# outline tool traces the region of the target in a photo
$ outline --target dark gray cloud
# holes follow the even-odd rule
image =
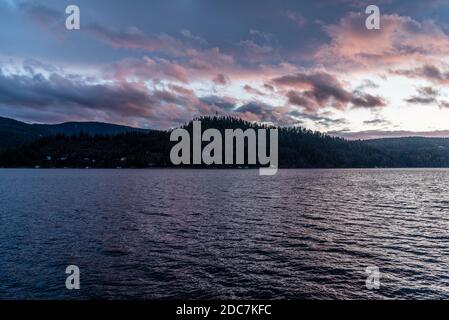
[[[367,80],[363,80],[363,81],[357,88],[357,90],[361,91],[367,89],[374,89],[379,88],[379,85],[375,82],[373,80],[365,79]]]
[[[247,92],[254,95],[264,96],[265,94],[265,93],[249,85],[244,85],[243,89]]]
[[[233,111],[236,107],[236,100],[232,98],[215,96],[211,95],[213,96],[204,97],[200,98],[200,101],[209,105],[218,107],[219,108],[224,112],[228,113]]]
[[[355,107],[362,107],[369,108],[385,106],[385,101],[380,97],[374,96],[369,94],[365,94],[359,91],[350,91],[344,88],[340,81],[334,76],[328,73],[322,72],[309,73],[311,74],[301,73],[279,77],[272,80],[274,84],[282,87],[291,88],[287,91],[286,96],[291,104],[303,107],[310,112],[315,112],[322,108],[328,104],[338,109],[342,109],[346,107],[350,104]]]
[[[407,99],[406,98],[406,102],[414,104],[436,104],[438,103],[437,98],[439,94],[439,92],[433,88],[431,87],[422,87],[417,90],[417,95],[411,97]]]
[[[121,119],[120,122],[132,124],[136,121],[157,127],[169,127],[189,120],[194,116],[211,114],[221,110],[220,106],[207,104],[199,100],[192,91],[179,86],[170,85],[165,89],[155,89],[150,91],[143,83],[134,82],[118,81],[111,83],[91,83],[82,77],[71,76],[55,73],[45,76],[35,71],[28,74],[7,74],[0,69],[0,106],[11,108],[21,109],[23,114],[32,112],[58,114],[76,114],[78,119],[89,120],[92,115],[100,115],[104,118],[111,119]]]
[[[363,123],[366,125],[387,125],[391,123],[387,120],[379,118],[374,118],[376,119],[368,120],[364,121]]]
[[[429,64],[425,64],[424,66],[410,70],[392,70],[391,73],[393,74],[400,75],[412,78],[422,78],[436,83],[445,84],[449,83],[449,71],[444,71],[440,68],[434,65]]]
[[[58,74],[51,74],[48,78],[39,73],[30,75],[8,75],[0,70],[0,104],[5,105],[32,108],[38,110],[44,110],[50,108],[87,108],[97,110],[103,110],[117,113],[124,116],[148,116],[150,111],[144,106],[149,106],[154,102],[144,90],[133,84],[125,83],[115,85],[97,84],[88,84],[84,82],[82,78],[76,79],[71,79]]]
[[[290,104],[302,107],[307,111],[310,113],[316,113],[320,107],[314,100],[309,98],[306,96],[292,90],[289,90],[286,95]]]

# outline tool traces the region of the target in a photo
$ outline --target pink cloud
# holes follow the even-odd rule
[[[330,42],[320,48],[315,57],[319,61],[328,64],[335,64],[344,67],[353,66],[376,68],[383,65],[406,63],[414,63],[418,61],[426,61],[431,57],[438,57],[449,53],[449,37],[432,21],[419,22],[411,18],[394,14],[385,14],[381,16],[381,30],[368,30],[365,26],[366,15],[359,13],[350,13],[340,20],[339,24],[325,26],[324,29],[331,38]]]
[[[186,83],[188,80],[188,70],[183,66],[177,63],[161,58],[151,58],[146,56],[141,59],[130,58],[118,62],[113,65],[112,68],[113,77],[117,80],[121,81],[131,77],[135,77],[141,80],[153,80],[168,79]],[[106,69],[107,74],[111,72],[110,67]]]

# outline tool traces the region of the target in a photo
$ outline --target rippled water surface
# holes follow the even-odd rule
[[[324,299],[391,298],[449,298],[449,170],[283,170],[273,177],[258,177],[258,170],[0,170],[0,298],[65,298],[144,298],[201,298]],[[72,264],[81,268],[81,291],[65,290],[65,267]],[[382,274],[380,290],[368,290],[365,285],[367,266],[377,266]]]

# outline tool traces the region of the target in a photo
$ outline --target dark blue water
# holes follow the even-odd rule
[[[286,170],[273,177],[258,177],[258,170],[0,170],[0,299],[62,298],[67,299],[92,298],[171,298],[207,299],[212,298],[326,299],[383,298],[449,298],[449,170]],[[81,273],[81,290],[71,292],[65,288],[65,267],[73,264],[79,266]],[[368,290],[365,285],[367,266],[377,266],[381,273],[379,290]]]

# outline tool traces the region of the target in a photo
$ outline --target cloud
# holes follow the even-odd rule
[[[56,72],[61,71],[61,68],[58,68],[48,63],[43,62],[33,58],[29,58],[24,60],[22,66],[25,71],[31,74],[41,70],[47,72],[52,73]]]
[[[449,65],[444,63],[449,55],[449,42],[444,23],[406,16],[415,13],[415,9],[405,10],[409,2],[399,1],[403,10],[395,10],[397,1],[382,0],[381,30],[366,30],[364,7],[370,1],[338,0],[332,2],[319,0],[306,7],[289,1],[274,8],[269,2],[259,3],[256,11],[251,4],[239,3],[237,12],[227,1],[199,6],[188,12],[168,9],[162,4],[146,4],[143,0],[136,5],[142,12],[125,11],[123,6],[111,4],[94,4],[96,11],[110,7],[101,18],[101,23],[96,21],[92,11],[82,11],[82,30],[70,34],[70,41],[57,41],[44,32],[34,32],[32,21],[54,33],[69,35],[64,28],[65,13],[62,6],[43,2],[18,0],[15,7],[8,6],[5,23],[9,23],[8,14],[14,14],[11,32],[5,33],[5,54],[1,76],[0,103],[40,115],[52,112],[80,117],[110,117],[122,121],[143,121],[164,127],[194,116],[234,111],[250,120],[289,123],[300,121],[339,128],[343,121],[323,116],[323,109],[334,108],[342,111],[351,121],[348,126],[364,121],[347,111],[352,108],[372,109],[380,116],[388,116],[392,123],[381,123],[381,119],[366,120],[365,125],[393,126],[398,113],[378,110],[390,101],[405,100],[409,103],[432,104],[449,109],[449,102],[441,100],[447,95],[445,85],[449,84]],[[415,87],[438,85],[441,96],[418,91],[404,96],[389,85],[387,76],[392,74],[408,77],[407,82]],[[29,58],[18,72],[13,64],[27,57],[46,57],[58,62],[57,68]],[[218,16],[233,24],[224,35],[222,25],[215,23]],[[128,28],[113,28],[118,9],[123,17],[121,25]],[[45,47],[25,43],[32,34],[38,43],[45,42]],[[171,20],[159,19],[163,12],[173,14]],[[443,19],[442,12],[435,12],[434,19]],[[347,13],[353,8],[362,9],[359,13]],[[415,17],[430,17],[425,11]],[[72,77],[63,70],[79,74]],[[395,11],[403,14],[384,14]],[[149,6],[154,10],[143,12]]]
[[[331,39],[330,43],[323,45],[314,57],[325,64],[335,64],[344,67],[352,66],[367,67],[378,67],[384,65],[421,61],[426,61],[432,56],[441,56],[449,53],[449,39],[443,30],[430,20],[419,22],[409,17],[392,14],[383,14],[381,18],[381,30],[368,30],[365,26],[366,15],[352,12],[342,18],[338,24],[325,26],[324,29]]]
[[[391,122],[387,120],[379,118],[374,118],[376,119],[368,120],[364,121],[363,124],[368,125],[387,125],[391,124]]]
[[[222,97],[211,95],[213,96],[209,96],[200,98],[200,101],[209,105],[217,107],[223,111],[223,112],[228,113],[233,112],[236,107],[237,102],[236,99],[228,97]]]
[[[278,107],[254,100],[241,105],[239,105],[236,99],[229,97],[208,96],[200,98],[200,101],[210,106],[218,107],[219,111],[216,113],[225,114],[230,114],[249,121],[266,122],[281,125],[290,125],[297,124],[298,120],[294,116],[298,116],[291,112],[294,110],[290,107]]]
[[[369,89],[375,89],[379,88],[379,85],[372,80],[366,79],[367,80],[363,80],[361,84],[357,87],[357,90],[362,91],[360,90]]]
[[[255,95],[264,96],[265,94],[261,91],[249,85],[244,85],[243,88],[245,91],[251,94]]]
[[[183,28],[180,32],[185,38],[194,42],[201,44],[207,44],[207,41],[201,37],[193,34],[190,30],[184,29]]]
[[[118,81],[103,83],[91,83],[85,77],[52,73],[47,76],[35,71],[27,74],[7,74],[0,69],[0,106],[18,109],[31,113],[50,112],[54,114],[76,114],[79,119],[90,120],[98,115],[105,119],[112,119],[121,123],[133,124],[137,119],[142,123],[158,127],[167,127],[176,125],[189,120],[196,116],[212,114],[221,110],[220,106],[213,106],[199,100],[192,90],[180,86],[170,85],[165,88],[151,90],[141,82]]]
[[[307,24],[307,19],[301,14],[297,12],[291,10],[287,10],[285,13],[285,18],[286,16],[288,20],[292,22],[297,26],[302,27],[306,24]]]
[[[264,88],[268,90],[274,92],[272,91],[276,91],[275,90],[274,86],[273,86],[269,84],[266,83],[262,86],[264,86]]]
[[[359,91],[353,91],[352,96],[350,101],[354,107],[367,108],[383,107],[387,105],[385,101],[382,97],[376,96],[369,94],[365,94]]]
[[[64,12],[60,12],[42,4],[32,1],[21,1],[16,3],[16,8],[21,12],[28,16],[35,24],[44,29],[58,36],[60,36],[66,31],[65,26],[65,19]]]
[[[97,23],[92,23],[84,22],[80,31],[90,35],[116,49],[144,50],[150,53],[163,55],[164,59],[175,58],[182,60],[182,64],[193,69],[214,69],[218,66],[226,67],[235,64],[232,56],[224,53],[217,47],[203,48],[208,42],[202,38],[193,34],[188,29],[182,29],[180,39],[165,33],[155,34],[148,34],[136,26],[132,26],[122,29],[114,28]],[[47,29],[60,35],[67,34],[64,21],[65,17],[64,12],[60,12],[44,5],[29,1],[23,1],[19,7],[20,10],[32,18],[32,20]]]
[[[412,104],[429,105],[435,105],[440,107],[441,108],[449,108],[449,103],[446,101],[438,99],[440,98],[440,92],[436,89],[432,87],[422,87],[417,89],[417,94],[406,99],[405,101]]]
[[[185,58],[180,61],[176,59],[168,59],[155,56],[145,56],[141,58],[127,58],[114,63],[103,68],[106,75],[110,78],[117,80],[133,80],[158,82],[162,81],[188,83],[197,80],[210,82],[220,86],[229,85],[231,82],[230,77],[224,72],[234,72],[232,61],[220,56],[220,52],[190,52],[191,58]],[[221,61],[214,64],[214,59]],[[210,58],[206,57],[213,56]]]
[[[270,122],[277,124],[292,124],[297,122],[289,113],[292,109],[288,107],[276,107],[257,101],[252,101],[239,106],[237,99],[224,96],[216,96],[198,97],[192,89],[180,84],[171,83],[159,84],[150,88],[142,81],[132,81],[119,77],[106,81],[100,81],[73,74],[69,75],[55,72],[44,75],[28,65],[29,71],[23,70],[15,74],[7,73],[0,69],[0,108],[14,108],[16,114],[25,114],[29,117],[35,113],[37,119],[42,114],[51,114],[52,119],[61,119],[68,115],[80,120],[90,120],[100,118],[105,121],[109,121],[124,124],[164,128],[173,127],[188,121],[197,116],[219,114],[234,114],[250,121],[257,121]]]
[[[330,106],[339,109],[343,109],[350,105],[354,107],[362,107],[366,108],[381,107],[386,106],[385,102],[382,98],[368,94],[364,94],[359,91],[350,91],[344,88],[338,79],[334,76],[328,73],[322,72],[317,72],[313,73],[297,73],[276,78],[272,80],[275,85],[288,88],[286,96],[290,104],[300,106],[309,112],[314,113],[326,106]]]
[[[421,67],[410,70],[398,69],[400,70],[391,70],[390,73],[397,75],[405,76],[412,78],[422,78],[432,82],[440,84],[445,84],[443,85],[449,84],[449,72],[441,70],[440,68],[434,65],[430,64],[426,64]]]
[[[438,105],[439,105],[440,108],[449,108],[449,102],[447,101],[440,101]]]
[[[157,57],[151,58],[145,55],[142,59],[130,58],[122,60],[106,68],[105,72],[110,74],[110,76],[118,80],[125,80],[129,78],[136,78],[142,80],[160,80],[164,79],[186,83],[188,82],[189,72],[184,66],[176,62],[170,61],[166,59]]]
[[[230,83],[230,80],[228,76],[224,74],[220,73],[215,76],[212,81],[216,84],[219,85],[226,85]]]
[[[323,127],[328,128],[332,126],[339,125],[343,125],[347,124],[347,121],[343,118],[339,118],[335,119],[328,117],[320,115],[314,115],[301,112],[297,110],[293,110],[289,112],[289,116],[290,115],[296,118],[300,118],[298,119],[301,123],[305,122],[302,120],[307,119],[312,121],[316,124]]]
[[[276,49],[272,46],[268,44],[260,44],[253,40],[241,40],[239,44],[242,49],[242,52],[240,58],[245,61],[251,63],[259,63],[268,61],[272,61],[276,56]]]
[[[287,92],[286,97],[288,98],[288,102],[293,105],[299,106],[304,108],[307,112],[311,113],[315,113],[320,109],[320,105],[314,100],[307,97],[299,93],[292,90],[291,90]]]
[[[97,24],[84,27],[82,29],[95,36],[115,48],[140,49],[144,49],[151,52],[158,51],[168,52],[172,54],[182,54],[184,51],[184,46],[180,41],[166,34],[162,34],[154,36],[147,36],[143,31],[136,27],[130,27],[123,30],[105,27]]]
[[[149,115],[149,111],[144,106],[150,105],[152,101],[143,88],[137,84],[131,83],[122,83],[114,85],[104,84],[88,84],[83,81],[83,78],[76,79],[72,79],[53,73],[48,78],[39,73],[31,75],[10,75],[0,72],[0,104],[5,105],[31,108],[37,110],[44,110],[50,108],[59,108],[63,107],[72,108],[88,108],[94,110],[105,110],[117,113],[124,116],[136,115],[137,116],[145,116]]]
[[[297,123],[297,120],[290,115],[291,107],[274,107],[265,103],[257,101],[252,101],[250,102],[238,107],[234,110],[233,114],[239,117],[248,121],[268,122],[280,125],[292,125]]]
[[[217,73],[217,69],[222,70],[230,69],[234,68],[234,64],[235,62],[233,56],[224,53],[217,47],[206,49],[198,50],[200,49],[191,48],[187,50],[185,55],[188,59],[185,64],[189,68],[210,73],[214,72]]]
[[[424,105],[431,104],[436,104],[439,93],[438,91],[431,87],[422,87],[417,90],[418,95],[413,96],[407,99],[406,98],[406,102],[414,104],[426,104]]]
[[[250,35],[256,36],[259,37],[264,40],[268,42],[273,41],[275,38],[274,34],[254,29],[250,29]]]
[[[161,34],[153,36],[146,35],[143,31],[136,27],[129,27],[123,30],[108,27],[98,24],[83,24],[81,31],[86,32],[115,48],[138,49],[144,49],[151,52],[158,51],[168,52],[172,54],[182,54],[185,47],[180,41],[166,34]],[[58,34],[62,34],[66,32],[65,25],[65,20],[66,16],[64,11],[58,11],[48,6],[31,1],[23,1],[18,4],[19,10],[27,15],[37,24],[50,31]]]

